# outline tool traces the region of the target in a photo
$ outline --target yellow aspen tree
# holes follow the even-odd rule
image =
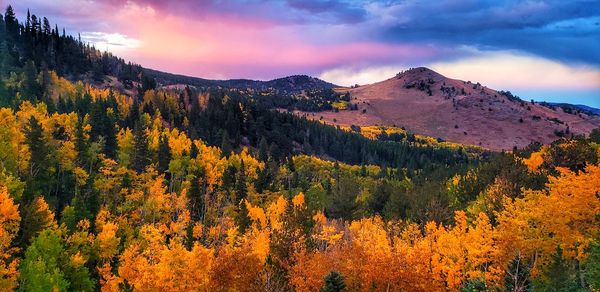
[[[12,242],[16,236],[19,230],[19,226],[21,218],[18,209],[18,205],[14,203],[8,192],[6,187],[0,185],[0,290],[5,291],[10,291],[16,289],[18,273],[17,269],[19,261],[13,256],[16,249],[12,246]]]

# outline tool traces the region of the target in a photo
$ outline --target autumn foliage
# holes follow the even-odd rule
[[[410,134],[399,128],[366,127],[355,134],[256,106],[257,92],[220,91],[162,86],[142,74],[120,90],[67,79],[31,60],[22,65],[8,57],[17,54],[0,45],[0,155],[0,291],[336,291],[343,288],[349,291],[443,291],[555,289],[560,278],[567,290],[599,290],[600,226],[600,145],[592,138],[576,137],[509,153],[495,153]],[[115,81],[95,68],[99,80]],[[93,49],[94,64],[104,57]],[[66,40],[52,33],[52,39]]]

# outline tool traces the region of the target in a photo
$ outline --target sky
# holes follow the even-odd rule
[[[589,105],[600,108],[600,1],[454,0],[355,1],[351,0],[132,0],[0,0],[2,6],[12,5],[21,20],[29,8],[33,14],[48,17],[52,24],[56,23],[70,34],[80,34],[83,40],[143,66],[168,72],[213,79],[243,78],[265,80],[296,74],[308,74],[339,85],[367,84],[387,79],[410,67],[425,66],[451,78],[474,81],[499,90],[509,90],[527,100],[531,99]]]

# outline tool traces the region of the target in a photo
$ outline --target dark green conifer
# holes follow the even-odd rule
[[[132,163],[132,167],[136,172],[140,173],[144,171],[146,167],[150,162],[148,146],[148,138],[145,130],[139,122],[134,126],[134,132],[133,130],[134,138],[134,145]]]
[[[320,290],[323,292],[338,292],[343,291],[346,287],[344,280],[341,274],[336,271],[331,271],[324,279],[325,283],[322,289]]]
[[[169,164],[172,158],[171,150],[170,149],[166,135],[161,135],[160,140],[159,138],[158,153],[158,161],[157,170],[160,172],[164,172],[168,171],[169,167]]]

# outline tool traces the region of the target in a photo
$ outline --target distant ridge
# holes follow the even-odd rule
[[[219,86],[229,88],[263,90],[273,89],[283,94],[290,94],[299,93],[305,90],[324,89],[334,88],[338,86],[314,77],[303,75],[294,75],[275,79],[267,81],[244,79],[214,80],[201,78],[169,73],[151,69],[143,68],[144,72],[155,79],[158,83],[164,86],[179,84],[189,85],[199,87]]]
[[[560,107],[564,109],[562,110],[580,110],[587,113],[587,114],[594,115],[600,115],[600,109],[592,107],[586,105],[562,103],[543,102],[540,104],[547,104],[551,106]]]

